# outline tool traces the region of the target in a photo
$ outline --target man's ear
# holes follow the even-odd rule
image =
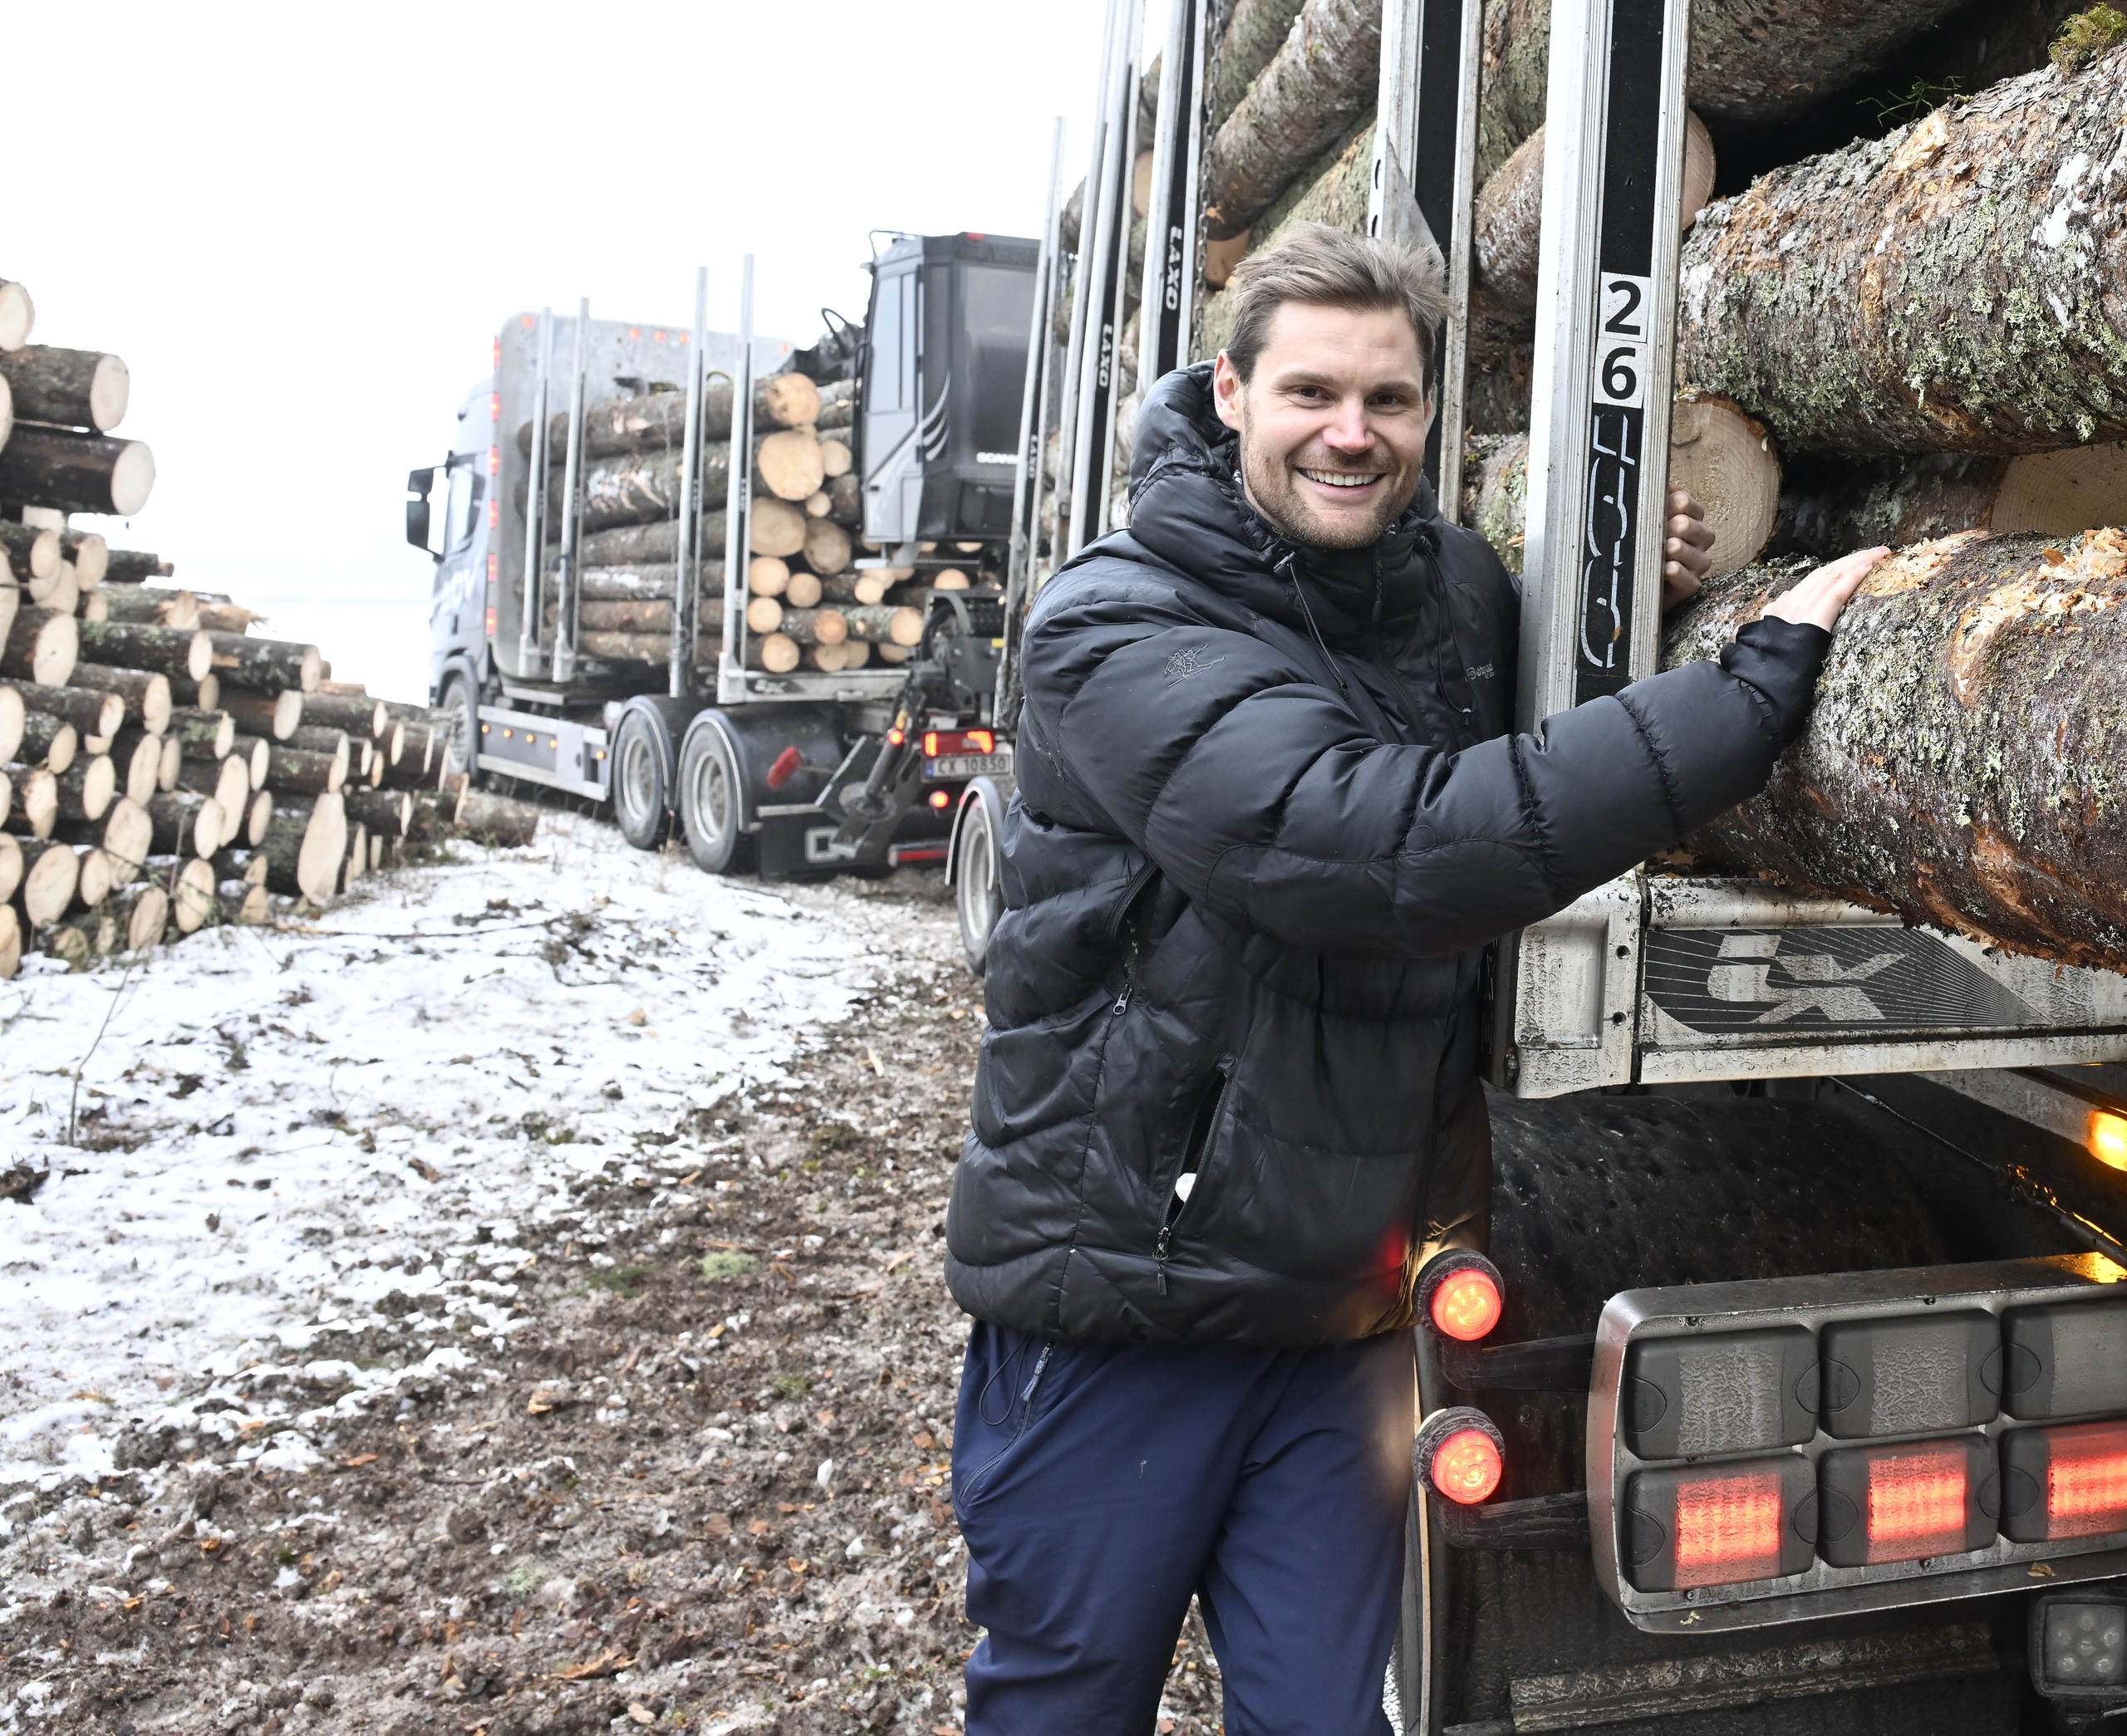
[[[1215,407],[1221,419],[1226,425],[1237,431],[1244,426],[1240,400],[1246,388],[1226,353],[1222,350],[1216,359],[1213,379]]]

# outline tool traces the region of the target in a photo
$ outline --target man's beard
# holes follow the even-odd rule
[[[1358,549],[1373,544],[1409,505],[1417,490],[1417,474],[1398,479],[1392,471],[1387,488],[1369,513],[1329,518],[1305,493],[1293,466],[1265,455],[1250,440],[1245,412],[1239,441],[1243,476],[1251,503],[1260,515],[1288,540],[1305,546],[1333,549]]]

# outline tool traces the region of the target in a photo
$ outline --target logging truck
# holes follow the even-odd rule
[[[746,262],[737,333],[708,331],[705,273],[691,326],[520,313],[494,340],[492,372],[466,398],[449,458],[410,475],[407,539],[432,555],[430,699],[451,717],[456,764],[484,779],[513,780],[606,803],[631,844],[652,848],[675,831],[705,870],[755,870],[769,879],[879,872],[946,856],[960,797],[974,780],[1008,772],[1010,752],[993,727],[1005,581],[1019,475],[1035,247],[1025,240],[971,233],[896,237],[872,260],[870,302],[861,326],[839,321],[809,351],[753,332],[751,258]]]
[[[2127,994],[2110,825],[2110,611],[2127,596],[2120,498],[2122,401],[2115,308],[2077,277],[2119,250],[2080,238],[2122,145],[2120,21],[2045,0],[1175,0],[1163,42],[1145,42],[1143,0],[1111,0],[1086,183],[1052,209],[1043,253],[1028,503],[1008,581],[998,727],[1013,723],[1011,650],[1026,604],[1049,571],[1122,522],[1137,383],[1218,350],[1232,264],[1302,218],[1439,245],[1452,295],[1428,472],[1448,517],[1485,530],[1520,576],[1520,728],[1717,645],[1761,604],[1775,569],[1737,573],[1666,630],[1659,611],[1660,525],[1671,474],[1755,495],[1708,501],[1734,566],[1825,534],[1862,542],[1982,533],[1913,554],[1844,624],[1811,735],[1756,797],[1670,861],[1647,864],[1489,950],[1482,1019],[1496,1172],[1488,1231],[1428,1263],[1417,1288],[1419,1393],[1406,1595],[1383,1704],[1404,1736],[1552,1731],[1948,1733],[2090,1729],[2127,1710]],[[979,968],[1008,786],[965,790],[952,866]],[[1728,458],[1697,472],[1687,449],[1732,414]],[[1906,115],[1857,97],[1935,91]],[[2016,482],[2015,466],[2060,461],[2053,482]]]

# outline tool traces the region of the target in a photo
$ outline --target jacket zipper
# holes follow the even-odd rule
[[[1122,987],[1111,1009],[1112,1017],[1119,1017],[1126,1011],[1133,993],[1141,944],[1135,929],[1131,928],[1137,901],[1159,871],[1157,862],[1147,861],[1132,876],[1126,887],[1111,938],[1122,938],[1125,929],[1130,929],[1124,950],[1124,975]]]
[[[1230,1061],[1219,1067],[1220,1085],[1211,1103],[1210,1112],[1191,1130],[1190,1150],[1185,1155],[1185,1167],[1177,1176],[1175,1189],[1170,1192],[1162,1228],[1156,1240],[1156,1277],[1161,1295],[1168,1293],[1167,1269],[1176,1225],[1192,1199],[1204,1159],[1222,1119],[1225,1106],[1232,1086],[1235,1067]],[[1185,1197],[1179,1186],[1183,1179],[1190,1179],[1190,1190]]]
[[[1405,709],[1404,727],[1414,734],[1422,728],[1424,717],[1383,644],[1380,625],[1385,600],[1384,579],[1377,565],[1372,615],[1368,636],[1368,660],[1383,676]]]

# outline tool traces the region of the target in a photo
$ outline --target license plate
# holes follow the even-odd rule
[[[1012,763],[1009,753],[1003,753],[941,756],[925,762],[924,777],[935,780],[957,780],[990,775],[1009,774]]]

